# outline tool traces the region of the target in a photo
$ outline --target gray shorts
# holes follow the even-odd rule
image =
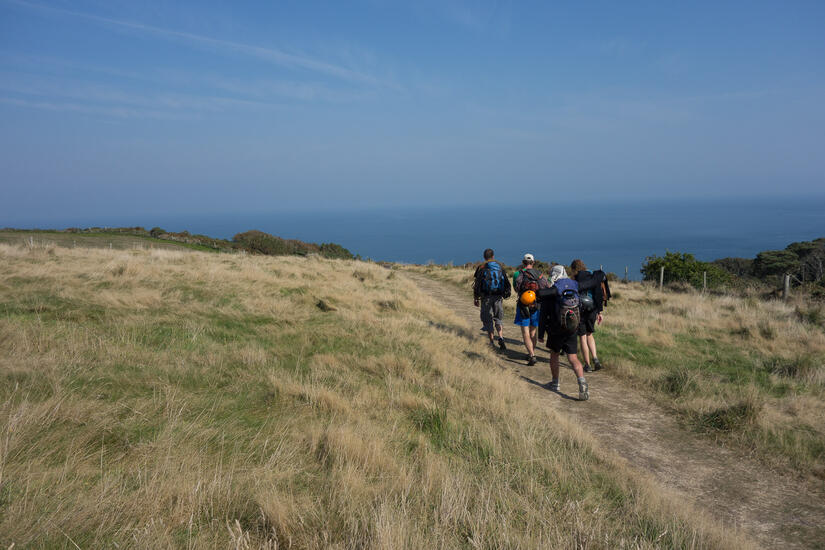
[[[480,303],[480,314],[483,325],[485,331],[490,332],[494,332],[494,327],[501,327],[503,315],[502,296],[482,296]]]

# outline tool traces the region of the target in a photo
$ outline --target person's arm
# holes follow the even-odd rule
[[[474,303],[477,307],[479,305],[480,295],[479,273],[481,268],[479,266],[474,273],[473,282],[473,293]]]

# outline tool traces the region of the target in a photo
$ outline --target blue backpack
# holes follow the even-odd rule
[[[499,295],[504,293],[504,283],[505,275],[500,265],[497,262],[493,261],[487,263],[481,274],[481,290],[484,295]]]

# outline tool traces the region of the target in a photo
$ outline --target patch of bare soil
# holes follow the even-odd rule
[[[825,548],[825,488],[797,478],[789,472],[770,471],[756,459],[716,444],[707,437],[688,431],[665,409],[645,398],[644,394],[611,375],[609,368],[587,375],[590,391],[590,401],[578,403],[575,374],[569,369],[562,368],[560,393],[549,392],[544,385],[550,381],[549,352],[539,344],[539,363],[533,367],[526,366],[526,356],[520,333],[509,319],[503,323],[508,350],[499,355],[500,366],[512,370],[546,402],[560,412],[574,417],[590,432],[603,448],[614,452],[635,469],[650,476],[662,485],[676,492],[723,523],[738,527],[766,548]],[[456,291],[454,287],[419,274],[406,272],[407,276],[428,294],[454,311],[475,329],[480,328],[479,309],[473,306],[471,298]],[[487,345],[487,335],[479,331],[479,345]]]

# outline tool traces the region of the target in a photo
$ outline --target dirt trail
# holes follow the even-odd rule
[[[825,487],[816,487],[787,475],[769,471],[760,463],[746,455],[721,447],[707,438],[683,429],[668,411],[647,400],[642,393],[611,375],[608,369],[587,375],[591,396],[589,402],[578,402],[575,375],[563,359],[560,393],[549,392],[542,385],[550,381],[549,352],[540,344],[538,365],[527,367],[520,334],[510,320],[504,320],[504,331],[508,350],[498,356],[501,365],[515,372],[549,404],[564,414],[574,415],[593,435],[603,448],[612,450],[634,468],[651,475],[662,485],[677,491],[699,508],[728,525],[737,526],[766,548],[825,548]],[[468,298],[451,286],[416,273],[405,272],[428,295],[452,309],[475,329],[480,328],[479,311]],[[479,333],[479,345],[486,345],[486,334]]]

